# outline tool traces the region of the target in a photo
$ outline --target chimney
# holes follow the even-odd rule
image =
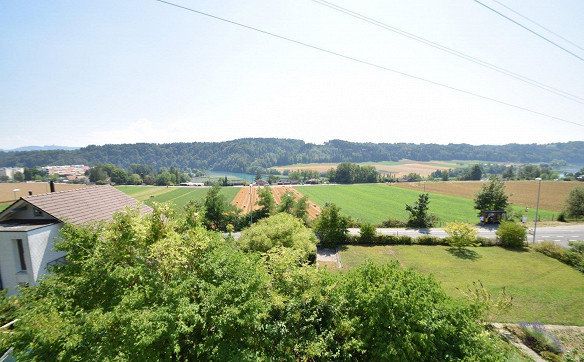
[[[50,187],[50,191],[51,193],[55,192],[55,186],[54,181],[50,181],[49,184]]]
[[[28,192],[29,197],[30,196],[34,195],[33,194],[33,193],[30,189]]]

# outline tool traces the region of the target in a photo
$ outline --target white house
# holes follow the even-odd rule
[[[21,198],[0,213],[0,288],[8,290],[9,294],[14,294],[18,285],[34,285],[42,275],[46,273],[48,264],[64,262],[64,253],[55,251],[53,247],[55,239],[59,236],[59,231],[65,222],[80,225],[94,222],[110,220],[115,213],[129,207],[139,207],[143,213],[150,212],[151,208],[141,204],[136,200],[111,186],[95,186],[78,189],[30,196]]]

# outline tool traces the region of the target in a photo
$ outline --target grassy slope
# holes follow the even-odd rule
[[[332,202],[339,206],[344,214],[360,220],[375,223],[379,223],[389,217],[405,220],[409,216],[404,204],[413,204],[417,199],[419,192],[414,190],[409,190],[383,184],[362,184],[358,185],[328,185],[297,187],[297,190],[305,195],[310,199],[321,206],[328,202]],[[477,224],[478,220],[474,207],[473,200],[461,197],[437,194],[430,194],[430,211],[438,216],[442,222],[446,222],[458,220]],[[555,212],[540,210],[540,218],[546,220],[552,219]],[[529,210],[529,219],[533,220],[535,210]],[[515,209],[520,211],[525,209],[519,206]]]
[[[154,186],[117,186],[118,189],[131,196],[150,205],[151,205],[155,202],[164,203],[166,202],[172,205],[175,210],[180,211],[189,202],[193,200],[202,202],[209,188],[166,187]],[[231,187],[224,187],[221,192],[225,195],[226,201],[230,202],[235,196],[239,190],[239,188]]]
[[[403,265],[425,273],[433,274],[449,294],[455,297],[463,297],[461,290],[466,290],[473,282],[481,281],[485,287],[493,293],[499,293],[504,287],[513,298],[513,307],[507,312],[495,313],[493,320],[504,322],[519,322],[524,321],[554,324],[584,325],[584,274],[540,253],[511,251],[497,247],[489,247],[469,248],[476,253],[477,259],[463,259],[450,254],[447,247],[433,246],[350,246],[340,254],[344,268],[350,268],[370,259],[380,261],[397,260]]]

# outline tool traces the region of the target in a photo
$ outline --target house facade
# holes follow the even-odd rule
[[[60,230],[65,223],[80,225],[111,220],[114,214],[127,208],[139,208],[142,213],[151,212],[150,208],[118,190],[110,186],[95,186],[85,188],[25,197],[18,200],[0,213],[0,288],[7,289],[9,294],[14,294],[19,286],[34,285],[47,271],[48,267],[52,264],[64,262],[66,254],[54,250],[54,244],[59,239]]]

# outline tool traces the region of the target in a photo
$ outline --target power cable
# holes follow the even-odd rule
[[[514,108],[559,121],[579,126],[584,127],[584,123],[579,123],[551,115],[513,104],[497,99],[486,96],[445,84],[430,80],[425,78],[400,71],[364,60],[356,58],[329,50],[313,45],[264,30],[211,14],[197,10],[164,0],[155,0],[155,1],[184,10],[224,22],[251,30],[276,38],[283,40],[339,57],[359,63],[405,76],[414,79],[469,95],[501,104]]]
[[[495,0],[491,0],[494,2],[514,13],[519,16],[525,19],[541,28],[554,35],[572,45],[584,51],[584,47],[582,47],[574,42],[555,32],[541,24],[535,21],[513,9],[499,1]]]
[[[542,83],[538,81],[516,73],[462,52],[408,32],[375,19],[324,0],[310,0],[316,3],[346,14],[350,16],[398,34],[448,53],[503,74],[523,82],[584,105],[584,98],[578,96],[561,90],[557,88]]]
[[[515,24],[535,35],[540,38],[557,47],[569,54],[577,58],[582,61],[584,61],[584,58],[583,58],[553,41],[546,37],[527,27],[515,20],[487,5],[478,0],[472,0],[475,2],[492,11]]]

